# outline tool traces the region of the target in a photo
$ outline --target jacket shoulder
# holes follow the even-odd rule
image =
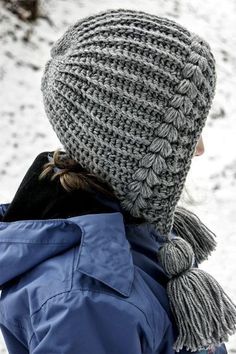
[[[44,349],[55,351],[59,348],[63,353],[67,353],[66,348],[61,349],[61,343],[66,342],[66,338],[70,335],[71,354],[75,348],[81,348],[81,353],[89,353],[93,351],[104,353],[100,348],[106,348],[107,352],[116,346],[117,353],[125,352],[130,347],[130,353],[141,353],[154,350],[154,334],[152,324],[144,311],[131,301],[109,293],[87,289],[77,289],[55,295],[47,300],[38,311],[31,315],[31,321],[34,335],[32,337],[29,344],[32,351],[43,342],[47,342],[47,333],[50,333],[50,337],[49,342],[56,346]],[[162,329],[159,334],[155,333],[155,336],[162,335]],[[76,333],[72,334],[74,329],[76,329]],[[85,340],[89,336],[89,342]],[[53,337],[55,332],[55,338]]]

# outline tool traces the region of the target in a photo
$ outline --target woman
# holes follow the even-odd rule
[[[215,61],[209,46],[204,40],[173,21],[143,12],[119,9],[105,11],[83,19],[72,25],[52,47],[50,60],[46,64],[41,86],[46,113],[65,151],[44,152],[38,155],[24,178],[12,202],[1,206],[0,241],[0,284],[3,290],[0,303],[2,331],[9,353],[118,354],[169,354],[177,352],[226,353],[225,342],[235,329],[236,307],[213,277],[198,268],[199,263],[207,258],[216,245],[213,233],[192,213],[177,205],[194,155],[202,155],[204,148],[201,133],[210,109],[215,89]]]

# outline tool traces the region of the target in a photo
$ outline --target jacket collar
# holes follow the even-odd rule
[[[134,278],[134,267],[129,243],[126,237],[123,215],[119,212],[112,213],[90,214],[62,219],[28,220],[22,220],[10,222],[0,222],[0,286],[34,267],[39,263],[79,244],[79,256],[76,269],[100,281],[114,289],[124,296],[129,296]],[[9,204],[0,205],[0,217],[3,216]]]
[[[76,266],[76,269],[103,282],[125,296],[129,296],[134,278],[134,267],[129,243],[127,239],[123,219],[123,215],[119,212],[114,213],[85,215],[75,218],[73,218],[75,223],[79,226],[82,231],[82,238],[78,262]]]

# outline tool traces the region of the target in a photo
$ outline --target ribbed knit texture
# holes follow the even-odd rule
[[[51,58],[46,65],[41,84],[46,113],[59,139],[70,156],[76,160],[86,169],[102,178],[111,185],[123,208],[136,217],[143,217],[152,224],[162,235],[168,235],[172,228],[175,209],[181,194],[196,146],[211,106],[215,88],[215,61],[208,44],[204,40],[173,21],[140,11],[119,9],[105,11],[78,21],[67,29],[61,38],[55,42],[51,50]]]

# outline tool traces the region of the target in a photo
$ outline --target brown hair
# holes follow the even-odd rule
[[[39,176],[39,179],[42,179],[46,177],[50,177],[50,181],[58,178],[63,188],[68,192],[78,189],[87,190],[94,189],[103,193],[110,197],[115,197],[112,187],[100,178],[97,176],[85,170],[78,162],[71,158],[64,152],[60,151],[60,148],[54,151],[51,161],[43,165],[43,170]],[[58,171],[54,171],[54,168],[58,168]]]

